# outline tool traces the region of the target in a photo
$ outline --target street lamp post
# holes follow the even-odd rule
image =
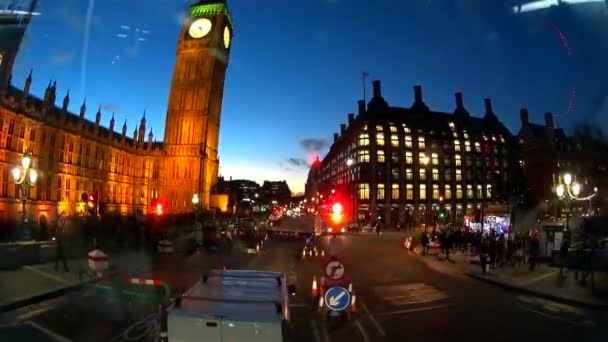
[[[195,213],[195,236],[197,245],[199,248],[202,244],[202,225],[199,221],[199,205],[200,201],[199,194],[195,193],[192,198],[192,203],[194,207]]]
[[[31,187],[35,186],[38,177],[38,173],[35,168],[31,167],[31,157],[29,154],[25,154],[21,159],[21,163],[15,166],[12,170],[12,174],[16,185],[20,187],[21,192],[22,210],[22,219],[24,223],[27,223],[26,207],[26,203],[29,197]]]
[[[356,201],[357,201],[356,185],[353,176],[349,173],[349,180],[348,182],[350,189],[349,188],[351,199],[351,224],[355,225],[358,221],[358,213]],[[354,159],[350,158],[346,160],[346,165],[350,172],[351,168],[355,163]]]
[[[572,174],[566,173],[562,176],[558,177],[558,181],[555,190],[557,196],[560,200],[564,200],[567,204],[566,217],[566,225],[565,230],[568,231],[569,229],[570,209],[570,205],[572,201],[591,201],[592,198],[596,196],[598,192],[598,188],[596,187],[593,188],[593,192],[588,196],[578,197],[582,189],[582,185],[573,180]]]

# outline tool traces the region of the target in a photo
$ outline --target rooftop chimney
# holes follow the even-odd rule
[[[373,96],[374,98],[378,97],[382,97],[381,90],[381,83],[379,80],[375,80],[374,82],[373,80]]]
[[[366,109],[366,105],[364,100],[359,100],[358,103],[358,115],[360,115],[364,114]]]
[[[520,111],[520,117],[522,126],[525,125],[527,125],[529,122],[529,116],[528,111],[526,108],[522,108]]]
[[[422,97],[422,89],[420,85],[415,85],[417,86],[414,86],[415,103],[421,103],[423,102]]]
[[[348,125],[351,125],[354,120],[354,115],[353,113],[349,113],[348,116]]]
[[[493,113],[491,99],[489,98],[485,98],[484,100],[486,112],[486,114],[491,114]]]
[[[461,92],[457,92],[456,94],[455,92],[456,106],[459,109],[464,107],[463,104],[462,94]]]
[[[336,143],[339,137],[339,134],[338,133],[334,133],[334,143]]]
[[[341,124],[340,127],[340,134],[344,134],[346,129],[346,124]]]

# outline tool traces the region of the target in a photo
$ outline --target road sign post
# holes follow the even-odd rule
[[[349,305],[351,300],[351,296],[347,289],[343,287],[337,287],[333,287],[328,290],[325,294],[324,302],[326,306],[329,310],[336,311],[342,311],[346,309]]]
[[[326,276],[329,280],[336,281],[340,280],[344,277],[345,271],[345,270],[344,266],[342,262],[336,259],[333,259],[324,264],[324,272]]]

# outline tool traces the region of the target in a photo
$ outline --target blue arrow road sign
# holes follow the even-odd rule
[[[349,306],[351,298],[350,294],[346,288],[340,287],[331,287],[325,294],[324,300],[326,305],[330,310],[335,311],[340,311],[344,310]]]

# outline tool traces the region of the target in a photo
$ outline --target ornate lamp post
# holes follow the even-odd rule
[[[21,192],[22,210],[22,214],[23,222],[26,223],[27,221],[26,208],[26,203],[29,197],[30,192],[30,188],[35,186],[38,176],[37,170],[31,167],[31,157],[28,152],[21,158],[21,163],[15,166],[12,170],[12,174],[16,185],[20,187]]]
[[[575,181],[570,173],[566,173],[558,179],[558,183],[556,186],[555,191],[558,198],[565,201],[567,206],[566,215],[566,225],[565,230],[569,232],[570,207],[571,201],[579,201],[590,200],[597,195],[597,187],[594,187],[594,191],[591,195],[584,197],[579,197],[582,187],[580,184]]]

